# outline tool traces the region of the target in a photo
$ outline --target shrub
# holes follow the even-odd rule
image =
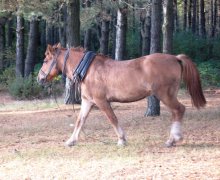
[[[32,75],[29,75],[31,76],[25,78],[21,77],[16,78],[11,81],[11,82],[8,86],[9,93],[13,96],[18,99],[29,99],[38,98],[40,95],[42,89],[37,83],[34,79]]]
[[[15,69],[12,65],[12,67],[6,68],[0,75],[0,85],[3,89],[7,89],[8,86],[10,82],[12,82],[13,79],[15,79]]]
[[[220,61],[214,60],[209,61],[203,62],[198,65],[198,68],[200,72],[200,74],[202,81],[203,86],[216,86],[220,87]]]
[[[18,77],[14,79],[9,83],[8,88],[10,94],[14,97],[20,100],[23,99],[30,99],[47,97],[51,95],[51,94],[60,95],[62,94],[63,90],[63,88],[61,82],[59,78],[56,78],[50,86],[44,87],[40,86],[37,82],[36,80],[36,76],[32,75],[29,76],[24,78],[22,77]]]
[[[212,52],[209,51],[213,51],[211,42],[208,40],[200,37],[188,32],[179,32],[174,35],[173,49],[173,53],[176,54],[183,54],[183,53],[191,57],[192,59],[200,62],[208,60],[212,58]]]

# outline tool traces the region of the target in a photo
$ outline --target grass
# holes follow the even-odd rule
[[[81,179],[166,179],[205,179],[219,179],[220,175],[220,128],[219,124],[220,116],[220,106],[209,106],[205,109],[198,111],[188,107],[184,120],[184,138],[183,142],[172,148],[165,148],[164,145],[169,133],[170,120],[170,115],[163,107],[161,117],[151,118],[142,117],[145,109],[146,102],[140,100],[140,102],[129,104],[114,104],[113,106],[118,117],[127,134],[128,140],[128,146],[122,148],[116,146],[117,139],[112,127],[107,122],[104,115],[98,110],[93,110],[90,115],[84,128],[85,134],[81,133],[79,144],[72,148],[64,147],[64,142],[70,135],[73,127],[68,126],[72,123],[76,116],[69,110],[41,112],[37,112],[26,114],[2,114],[0,117],[0,179]]]

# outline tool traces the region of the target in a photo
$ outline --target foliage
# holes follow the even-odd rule
[[[12,80],[8,87],[9,91],[10,94],[15,97],[19,99],[31,99],[39,96],[41,89],[41,87],[37,84],[36,80],[33,80],[34,77],[31,74],[30,76],[25,78],[21,77],[18,77]]]
[[[134,28],[129,28],[127,32],[127,52],[126,50],[127,54],[126,55],[128,59],[136,58],[140,56],[141,51],[139,47],[140,47],[140,41],[139,43],[140,39],[139,33],[138,31],[133,29]]]
[[[13,66],[12,67],[6,68],[0,75],[0,85],[3,89],[7,89],[7,88],[9,84],[15,77],[15,70]]]
[[[200,63],[198,67],[202,81],[203,86],[216,86],[220,87],[220,61],[214,60],[210,60],[212,61],[208,61]]]
[[[193,59],[197,61],[205,61],[213,57],[210,57],[212,53],[210,53],[210,49],[211,45],[208,40],[204,39],[189,32],[179,32],[174,35],[173,52],[175,54],[183,54],[183,53],[189,56]]]

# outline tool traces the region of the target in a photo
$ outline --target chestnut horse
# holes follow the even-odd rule
[[[206,102],[201,86],[200,77],[195,65],[186,55],[180,55],[176,56],[167,54],[156,53],[151,55],[144,56],[136,59],[123,61],[116,61],[108,57],[98,54],[95,57],[89,68],[87,73],[81,84],[81,108],[71,137],[67,140],[66,145],[71,146],[75,145],[78,140],[79,134],[93,105],[97,105],[101,111],[103,111],[113,127],[118,137],[118,145],[126,145],[126,139],[125,134],[120,125],[116,116],[111,107],[110,102],[132,102],[140,100],[148,96],[153,95],[155,96],[166,105],[172,114],[172,123],[169,138],[166,143],[167,146],[172,146],[178,141],[182,139],[181,124],[185,109],[184,105],[177,100],[177,94],[182,78],[185,83],[192,100],[192,104],[197,108],[204,107]],[[66,63],[64,63],[64,57],[67,50],[59,45],[52,46],[48,45],[45,55],[44,62],[38,74],[38,81],[40,84],[44,84],[50,81],[61,72],[65,68],[65,74],[68,78],[73,79],[73,71],[80,62],[84,54],[84,50],[79,48],[71,48],[69,52],[69,56]]]

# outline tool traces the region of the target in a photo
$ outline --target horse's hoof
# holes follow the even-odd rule
[[[75,141],[71,141],[69,140],[65,142],[65,146],[67,147],[71,147],[76,145],[76,142]]]
[[[183,141],[183,137],[180,135],[181,136],[176,136],[174,137],[175,141],[175,142],[179,142]]]
[[[169,140],[165,143],[165,147],[170,148],[175,146],[175,141],[171,141]]]
[[[127,144],[127,142],[125,140],[121,139],[119,140],[118,141],[117,146],[122,147],[126,146]]]

